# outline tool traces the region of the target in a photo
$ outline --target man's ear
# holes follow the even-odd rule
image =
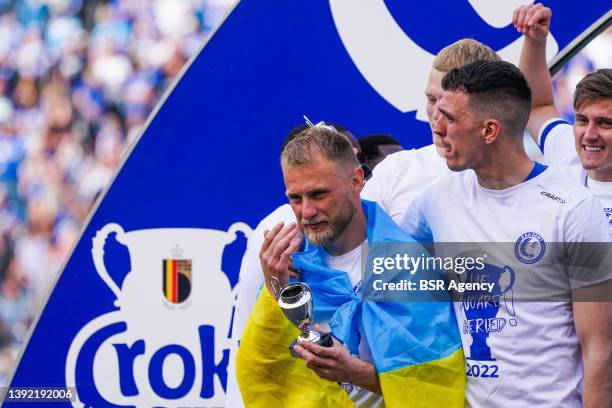
[[[501,124],[498,120],[494,119],[489,119],[484,122],[482,132],[482,138],[486,144],[491,144],[495,142],[498,138],[501,132]]]
[[[354,192],[360,192],[363,187],[365,182],[365,178],[363,170],[361,167],[356,167],[352,170],[351,179],[351,190]]]

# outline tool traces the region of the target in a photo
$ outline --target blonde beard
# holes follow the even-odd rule
[[[339,214],[333,219],[328,220],[328,227],[325,231],[317,232],[311,232],[300,224],[300,229],[309,242],[316,246],[324,246],[333,241],[341,235],[350,223],[355,212],[355,207],[351,200],[346,200]]]

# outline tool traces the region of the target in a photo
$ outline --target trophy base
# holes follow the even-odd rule
[[[306,341],[310,341],[312,343],[319,345],[323,347],[331,347],[333,344],[333,339],[331,333],[316,333],[319,335],[313,340],[307,340],[305,339],[300,341],[300,338],[299,338],[292,342],[289,348],[290,353],[292,357],[299,358],[303,358],[298,353],[294,351],[294,346],[298,345],[302,342]],[[308,337],[313,337],[312,335]]]

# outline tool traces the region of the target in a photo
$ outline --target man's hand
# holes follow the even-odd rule
[[[512,20],[514,25],[518,32],[535,41],[545,41],[548,35],[552,13],[551,8],[545,7],[540,3],[531,5],[527,5],[519,7],[514,11]]]
[[[351,355],[347,348],[342,345],[334,338],[332,347],[324,347],[305,341],[295,346],[294,350],[304,358],[307,367],[315,372],[319,377],[340,383],[349,383],[376,393],[382,395],[381,385],[375,367],[371,364]]]
[[[264,276],[264,282],[271,294],[275,294],[270,281],[271,277],[277,278],[281,286],[286,284],[290,277],[299,277],[299,273],[291,268],[291,261],[290,257],[299,247],[302,241],[302,236],[294,222],[286,226],[282,221],[270,230],[264,231],[264,241],[259,254]]]
[[[549,31],[552,14],[551,9],[539,4],[521,6],[514,10],[512,20],[518,32],[525,34],[519,63],[519,67],[528,81],[532,92],[532,107],[527,128],[537,145],[541,143],[538,137],[540,130],[546,121],[550,119],[560,117],[554,105],[554,99],[552,82],[546,58],[546,41]]]

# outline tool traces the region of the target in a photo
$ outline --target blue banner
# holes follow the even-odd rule
[[[451,42],[468,36],[489,44],[504,57],[516,63],[522,40],[511,24],[512,10],[521,3],[500,4],[484,1],[407,2],[398,0],[263,1],[242,0],[196,56],[154,114],[94,212],[33,329],[11,383],[11,387],[42,386],[53,387],[76,386],[79,400],[87,406],[223,406],[227,376],[228,342],[234,287],[247,236],[261,218],[285,201],[278,156],[283,137],[307,115],[311,119],[341,123],[357,135],[375,132],[393,134],[406,148],[428,145],[432,139],[424,113],[424,87],[434,54]],[[549,60],[609,10],[608,1],[571,2],[558,0],[546,2],[554,11],[548,55]]]

